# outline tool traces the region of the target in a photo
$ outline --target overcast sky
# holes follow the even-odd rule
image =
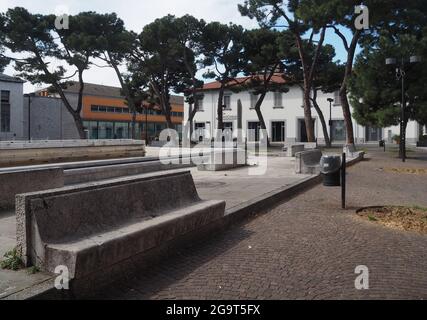
[[[75,14],[82,11],[95,11],[103,13],[110,12],[116,12],[120,18],[124,20],[127,28],[136,32],[140,32],[144,26],[158,18],[168,14],[172,14],[179,16],[190,14],[198,18],[202,18],[209,22],[212,21],[219,21],[223,23],[231,22],[242,25],[247,28],[252,28],[257,27],[257,22],[241,16],[236,6],[245,0],[37,0],[0,0],[0,11],[3,12],[10,8],[18,6],[24,7],[33,13],[40,13],[44,14],[51,13],[63,12],[67,10],[69,14]],[[109,69],[92,67],[93,68],[85,72],[84,79],[87,82],[107,85],[120,86],[113,71]],[[33,86],[27,83],[24,88],[25,92],[30,92],[34,90]],[[13,75],[15,72],[13,68],[9,66],[4,73]],[[341,58],[341,48],[338,42],[336,46],[339,58]]]

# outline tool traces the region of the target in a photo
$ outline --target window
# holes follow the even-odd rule
[[[94,112],[100,112],[117,113],[130,113],[130,112],[129,108],[119,107],[104,106],[92,105],[91,107],[91,111]]]
[[[332,120],[332,132],[331,137],[332,141],[345,141],[346,139],[346,135],[345,124],[344,120]]]
[[[125,122],[117,122],[115,123],[114,124],[114,139],[125,139],[129,138],[129,123]]]
[[[204,97],[202,96],[200,96],[196,98],[197,100],[197,107],[199,112],[202,111],[204,111],[204,104],[203,106]]]
[[[101,139],[113,139],[113,129],[114,125],[113,122],[101,122],[100,120],[98,130],[98,138]]]
[[[225,97],[224,95],[224,109],[227,110],[231,110],[231,97],[230,95],[226,95]]]
[[[284,142],[285,140],[285,122],[283,121],[275,121],[277,122],[272,122],[272,132],[271,136],[272,138],[272,142]]]
[[[84,124],[85,129],[89,131],[89,135],[88,138],[90,139],[94,139],[94,140],[98,139],[98,125],[97,121],[85,121]]]
[[[334,94],[334,106],[341,106],[341,100],[340,96],[339,91],[335,91]]]
[[[0,127],[0,131],[3,132],[10,132],[10,91],[3,91],[2,89],[1,94],[0,115],[1,122]]]
[[[174,117],[183,117],[183,113],[181,112],[171,112],[171,116]]]
[[[255,108],[257,101],[258,103],[259,95],[252,93],[250,93],[250,104],[251,104],[250,108],[253,109]]]
[[[274,92],[274,107],[277,108],[283,108],[283,96],[282,92]]]

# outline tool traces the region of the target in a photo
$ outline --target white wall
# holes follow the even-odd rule
[[[287,142],[300,141],[298,119],[304,119],[303,98],[302,91],[299,87],[293,86],[288,93],[283,93],[283,108],[274,108],[274,92],[268,93],[261,108],[266,124],[269,136],[271,138],[273,121],[285,121],[285,136]],[[231,111],[224,110],[224,122],[233,121],[233,128],[237,130],[237,102],[240,98],[243,106],[243,131],[246,132],[248,122],[252,121],[257,122],[258,118],[255,110],[250,109],[251,104],[249,91],[237,93],[225,92],[231,95]],[[203,107],[203,111],[199,111],[196,115],[193,121],[193,128],[197,122],[208,124],[206,126],[212,136],[214,128],[217,128],[217,106],[218,92],[214,90],[204,92]],[[329,119],[330,115],[328,98],[334,98],[334,94],[327,94],[319,93],[317,101],[323,113],[329,131]],[[315,121],[315,133],[319,143],[324,143],[324,137],[320,121],[316,110],[312,107],[312,116]],[[367,140],[365,128],[353,121],[353,125],[356,143],[363,143]],[[408,142],[415,143],[418,139],[418,124],[412,121],[408,125],[407,134]],[[344,120],[343,112],[341,106],[336,106],[332,105],[332,120]],[[399,133],[399,126],[390,128],[380,129],[383,139],[388,140],[388,131],[391,130],[392,136]],[[184,109],[184,119],[183,124],[186,125],[189,114],[189,105],[185,102]],[[335,143],[344,143],[344,141],[335,141]],[[215,122],[215,126],[211,125]]]

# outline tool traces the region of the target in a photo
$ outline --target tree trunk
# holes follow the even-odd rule
[[[86,139],[86,134],[84,130],[83,122],[80,114],[82,107],[82,97],[84,84],[82,76],[83,70],[79,70],[80,92],[78,102],[77,110],[74,109],[69,102],[62,88],[58,82],[52,82],[50,83],[57,91],[68,112],[72,115],[80,139]],[[38,50],[35,49],[34,52],[35,55],[40,64],[43,71],[48,77],[53,77],[49,70],[46,63],[43,60]],[[36,48],[35,42],[33,47]]]
[[[156,84],[152,81],[150,81],[150,84],[158,99],[159,97],[161,110],[162,110],[166,119],[166,124],[168,129],[172,129],[174,127],[173,126],[171,118],[171,112],[170,101],[168,93],[165,93],[165,90],[160,91]]]
[[[263,92],[260,96],[255,106],[255,110],[257,114],[260,124],[261,129],[265,130],[265,131],[267,134],[267,147],[271,146],[270,145],[270,141],[269,139],[266,125],[265,120],[261,111],[261,106],[265,98],[266,94],[266,92]]]
[[[311,88],[309,87],[312,85],[308,85],[306,81],[304,81],[304,111],[305,125],[306,123],[307,138],[308,142],[316,142],[316,140],[314,132],[314,126],[311,111],[311,107],[310,92]]]
[[[73,112],[73,114],[72,115],[77,129],[80,139],[87,139],[90,138],[86,136],[86,133],[84,128],[83,121],[79,113]]]
[[[354,134],[352,118],[350,107],[347,96],[347,90],[346,86],[340,90],[340,96],[344,119],[345,120],[347,135],[347,145],[355,145]]]
[[[131,137],[134,141],[137,137],[136,136],[136,119],[137,115],[136,110],[132,110],[132,114],[131,129]]]
[[[123,77],[117,65],[113,60],[111,57],[110,53],[108,51],[108,56],[109,62],[115,71],[120,83],[121,87],[126,98],[128,103],[128,107],[132,114],[131,133],[131,137],[132,139],[136,139],[136,110],[135,103],[132,97],[131,97],[129,89],[125,82],[124,83]]]
[[[315,108],[320,120],[322,127],[324,137],[326,146],[329,148],[331,147],[331,142],[327,127],[327,124],[324,117],[323,112],[322,112],[320,107],[317,102],[317,91],[315,90],[313,90],[313,96],[312,100],[314,108]]]
[[[347,95],[347,90],[348,82],[352,74],[354,57],[357,44],[361,35],[361,31],[357,30],[354,35],[351,43],[348,49],[348,53],[344,77],[339,93],[345,121],[347,134],[347,145],[355,145],[353,125],[352,121],[352,117],[350,109],[350,106]]]
[[[224,130],[223,115],[223,106],[224,90],[224,86],[222,85],[219,92],[218,102],[217,109],[218,125],[217,129],[222,131]]]
[[[174,129],[171,117],[171,106],[168,97],[163,97],[164,110],[166,119],[166,124],[168,129]]]

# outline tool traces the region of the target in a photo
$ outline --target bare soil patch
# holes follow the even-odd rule
[[[384,207],[371,207],[362,209],[357,212],[358,216],[371,222],[379,224],[393,229],[416,232],[427,235],[427,208],[420,207],[416,206],[412,207],[406,207],[386,206]]]

